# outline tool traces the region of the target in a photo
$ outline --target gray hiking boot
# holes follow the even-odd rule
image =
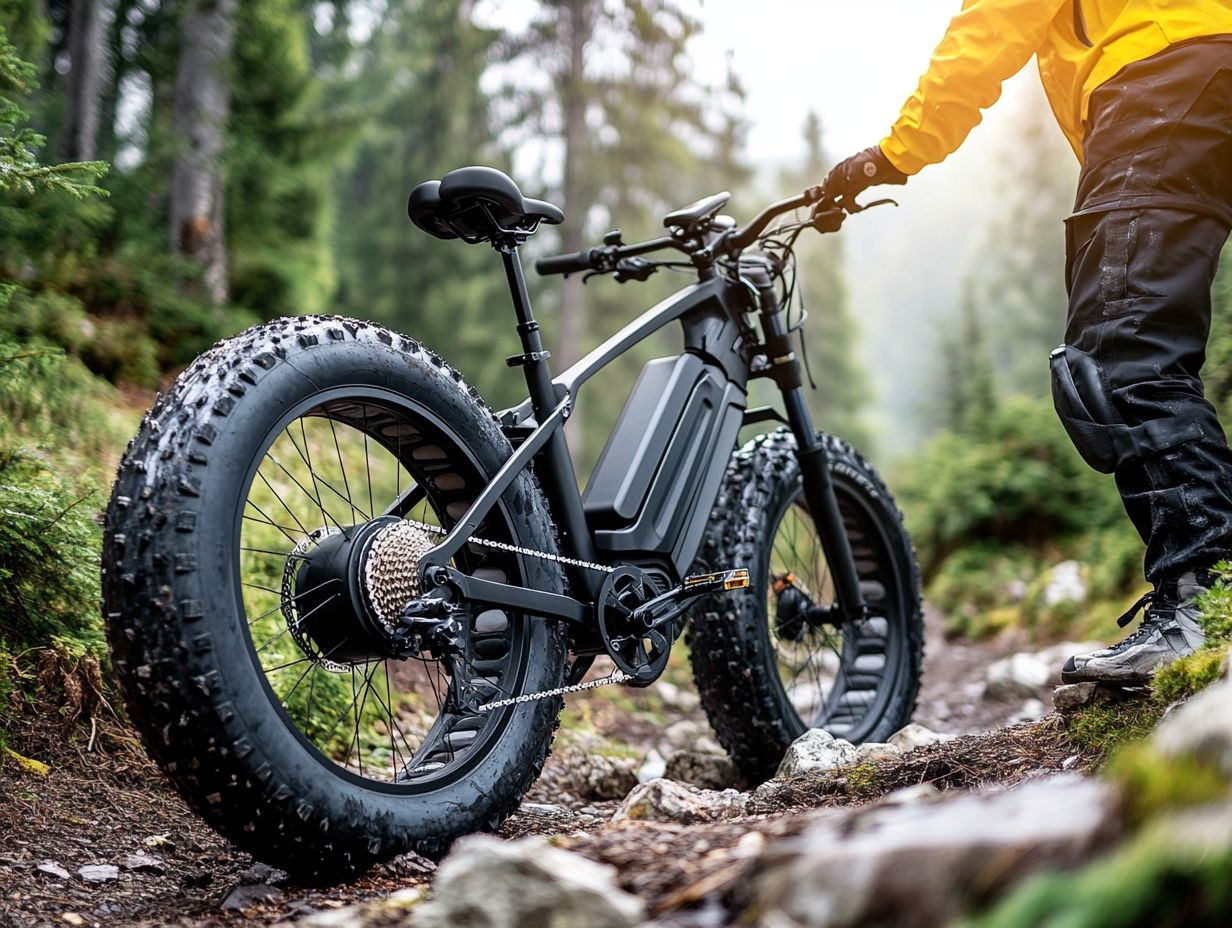
[[[1130,686],[1148,683],[1158,670],[1177,659],[1189,655],[1201,647],[1205,639],[1196,598],[1212,586],[1213,580],[1205,570],[1185,574],[1175,581],[1162,583],[1139,600],[1117,623],[1123,627],[1128,624],[1142,608],[1146,609],[1141,625],[1131,635],[1111,647],[1087,654],[1069,657],[1062,670],[1060,679],[1065,683],[1091,682]]]

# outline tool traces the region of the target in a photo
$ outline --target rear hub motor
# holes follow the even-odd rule
[[[420,594],[418,567],[420,559],[435,545],[429,533],[396,516],[385,516],[343,530],[335,528],[319,529],[293,551],[284,573],[282,606],[288,629],[305,654],[328,670],[349,671],[353,666],[400,656],[396,636],[401,609]]]

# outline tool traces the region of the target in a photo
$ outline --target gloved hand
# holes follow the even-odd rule
[[[908,176],[894,166],[884,155],[879,146],[873,146],[841,162],[831,169],[822,185],[828,199],[846,198],[850,200],[871,186],[883,184],[903,185],[907,182]]]

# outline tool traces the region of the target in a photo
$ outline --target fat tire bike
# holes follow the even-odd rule
[[[645,280],[664,266],[689,269],[697,278],[554,377],[527,291],[518,250],[540,225],[563,222],[559,208],[524,196],[508,175],[470,166],[414,189],[409,218],[432,235],[495,248],[507,274],[522,352],[507,361],[525,374],[528,399],[495,413],[457,371],[419,342],[368,322],[334,316],[288,317],[249,329],[202,354],[155,402],[123,457],[105,518],[103,606],[114,665],[130,715],[150,753],[193,809],[236,845],[305,879],[340,880],[410,849],[437,856],[461,833],[498,829],[543,768],[566,693],[605,684],[652,685],[686,625],[695,680],[717,737],[749,778],[771,777],[789,742],[812,726],[856,742],[882,740],[911,719],[919,684],[923,629],[916,558],[892,497],[870,464],[844,441],[815,430],[805,399],[791,315],[796,237],[806,230],[833,231],[862,205],[833,201],[818,187],[767,208],[744,227],[720,212],[730,195],[719,193],[665,216],[663,237],[631,245],[612,232],[595,249],[538,260],[539,274],[610,275],[620,282]],[[672,322],[683,327],[683,351],[645,364],[584,491],[579,491],[563,428],[582,386],[604,366]],[[783,408],[748,408],[748,384],[759,378],[778,386]],[[737,448],[742,428],[778,424]],[[599,656],[611,661],[606,676],[585,678]]]

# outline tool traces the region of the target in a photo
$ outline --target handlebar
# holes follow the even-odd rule
[[[668,248],[689,252],[684,243],[671,235],[632,245],[608,245],[579,252],[547,257],[536,260],[535,269],[541,276],[589,271],[603,272],[617,270],[621,261]]]
[[[799,196],[780,201],[765,208],[743,229],[734,230],[724,238],[723,248],[730,253],[743,251],[754,243],[774,219],[783,214],[801,208],[813,205],[824,198],[824,190],[820,187],[811,187]]]
[[[593,254],[598,249],[590,249],[585,251],[541,258],[535,261],[535,270],[542,276],[558,274],[566,274],[597,269]]]
[[[707,265],[718,257],[737,255],[756,243],[775,219],[786,213],[823,203],[829,204],[830,209],[814,216],[812,222],[819,231],[836,231],[845,215],[860,212],[871,207],[894,202],[888,199],[862,205],[851,199],[836,199],[827,197],[823,186],[813,186],[797,196],[776,202],[762,210],[743,228],[724,231],[705,245],[695,238],[668,236],[633,245],[611,244],[583,251],[538,259],[534,266],[540,275],[567,274],[586,271],[604,273],[625,271],[624,279],[645,279],[650,275],[641,268],[624,267],[630,258],[670,248],[689,254],[696,266]],[[832,217],[828,223],[821,222],[825,216]]]

